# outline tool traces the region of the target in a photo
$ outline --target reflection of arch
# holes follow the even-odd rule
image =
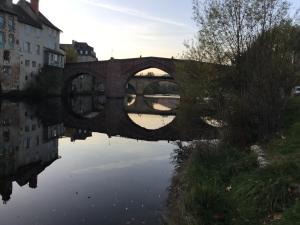
[[[152,115],[150,114],[157,115],[161,115],[166,116],[175,115],[178,107],[172,107],[172,109],[170,110],[159,110],[159,108],[154,108],[147,100],[144,96],[138,95],[127,95],[124,102],[124,109],[125,107],[127,113],[141,114],[145,114]],[[169,100],[173,102],[167,102],[169,103],[178,105],[180,100],[173,98]],[[127,99],[131,100],[131,98],[133,98],[132,101],[127,101],[129,100]],[[164,99],[159,99],[162,101],[164,101]],[[168,101],[167,99],[166,97],[166,101]],[[175,101],[177,102],[174,103],[174,101]]]
[[[89,113],[88,115],[84,115],[74,111],[72,99],[73,100],[77,98],[65,97],[63,99],[64,104],[63,105],[67,112],[74,117],[81,120],[89,120],[93,118],[97,117],[104,111],[105,101],[105,96],[101,95],[97,95],[93,96],[83,96],[86,98],[91,98],[92,106],[94,110]],[[101,104],[102,108],[102,110],[98,109],[95,109],[96,108],[94,104],[95,102],[95,98],[101,98],[102,96],[103,100],[104,98],[103,103],[98,103]],[[78,97],[80,98],[84,97],[82,96]]]
[[[142,114],[135,114],[127,113],[128,117],[131,121],[132,122],[140,127],[150,131],[153,130],[159,130],[166,126],[170,124],[174,121],[176,117],[175,115],[171,116],[152,115]],[[138,116],[149,117],[151,121],[147,123],[147,118],[144,118],[140,121],[136,120],[136,119]],[[153,118],[150,118],[151,117]]]
[[[125,96],[124,100],[125,106],[129,107],[135,104],[136,102],[136,98],[137,96],[136,95],[132,95],[128,94],[129,95]]]

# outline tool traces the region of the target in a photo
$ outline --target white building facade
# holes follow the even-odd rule
[[[14,49],[8,49],[14,57],[12,57],[11,63],[11,67],[14,72],[13,76],[7,77],[1,76],[1,92],[18,91],[22,91],[34,84],[42,70],[46,66],[53,66],[59,68],[64,68],[64,52],[60,48],[59,41],[60,43],[60,30],[49,21],[39,10],[39,0],[31,0],[30,3],[24,0],[20,0],[17,4],[13,4],[11,0],[6,0],[6,4],[4,9],[10,9],[10,10],[14,17],[15,30],[14,37]],[[4,24],[9,28],[9,23],[5,19]],[[2,51],[5,51],[10,44],[8,42],[5,47]],[[0,59],[0,67],[3,66],[1,58]],[[1,13],[0,15],[0,28],[1,26]],[[11,35],[9,32],[6,36]],[[0,44],[0,50],[1,48],[1,42]]]

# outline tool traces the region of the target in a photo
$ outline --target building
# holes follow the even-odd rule
[[[4,202],[8,201],[12,193],[12,183],[16,181],[21,187],[28,183],[31,188],[37,188],[37,177],[46,167],[59,158],[58,153],[58,141],[59,135],[54,138],[45,136],[45,133],[52,133],[57,134],[57,127],[53,126],[52,131],[49,126],[45,126],[37,116],[34,110],[26,104],[9,102],[4,101],[2,104],[3,108],[0,115],[0,194]],[[57,124],[58,128],[61,124]]]
[[[73,44],[63,44],[62,43],[61,48],[66,51],[68,47],[69,48],[73,48],[77,53],[77,62],[91,62],[98,61],[97,56],[96,58],[96,53],[94,52],[94,48],[90,46],[85,42],[78,42],[73,40],[72,43]]]
[[[13,4],[11,0],[1,1],[0,12],[0,71],[3,70],[0,77],[1,87],[1,91],[4,92],[23,90],[30,85],[34,83],[41,70],[45,66],[51,66],[59,68],[64,68],[64,52],[60,48],[60,34],[61,30],[51,23],[39,10],[39,0],[31,0],[30,3],[25,0],[20,0],[17,4]]]
[[[20,70],[20,55],[18,49],[18,42],[19,44],[18,35],[18,22],[17,24],[18,19],[17,15],[14,9],[14,6],[10,0],[1,1],[0,8],[0,74],[1,90],[14,90],[19,88]]]

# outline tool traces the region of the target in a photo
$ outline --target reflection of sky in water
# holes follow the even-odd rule
[[[152,106],[154,109],[162,111],[169,111],[173,109],[171,108],[158,103],[153,103]]]
[[[108,225],[127,224],[129,220],[132,224],[146,224],[155,225],[159,224],[159,213],[167,197],[167,190],[173,172],[173,168],[170,163],[170,155],[175,146],[166,142],[147,142],[115,137],[110,139],[104,134],[95,134],[85,141],[70,142],[68,138],[60,139],[59,144],[59,153],[62,158],[56,161],[40,174],[38,180],[38,188],[33,190],[26,187],[20,187],[14,183],[14,188],[12,198],[7,205],[0,205],[1,224],[25,225],[41,224],[45,225],[62,224],[70,224],[74,225],[81,224],[97,225],[102,224]]]
[[[131,120],[136,124],[144,128],[151,130],[155,130],[163,127],[169,124],[174,120],[176,116],[172,115],[172,116],[151,115],[143,114],[137,114],[129,113],[128,115]]]

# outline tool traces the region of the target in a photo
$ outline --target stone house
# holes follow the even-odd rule
[[[73,44],[61,44],[61,48],[65,50],[67,49],[65,48],[72,48],[76,51],[78,56],[77,58],[77,62],[91,62],[98,61],[97,56],[96,58],[96,53],[94,52],[94,48],[89,45],[85,42],[78,42],[73,40],[72,43]]]
[[[17,4],[13,4],[11,0],[1,1],[0,12],[0,68],[2,73],[0,75],[1,91],[4,92],[23,90],[30,85],[34,83],[41,70],[44,66],[52,66],[60,68],[64,68],[64,52],[60,48],[60,30],[47,19],[39,10],[39,0],[31,0],[30,3],[25,0],[20,0]],[[3,58],[9,54],[9,62]],[[1,20],[3,25],[1,30]],[[1,35],[4,37],[1,39]],[[1,40],[3,44],[1,46]]]

